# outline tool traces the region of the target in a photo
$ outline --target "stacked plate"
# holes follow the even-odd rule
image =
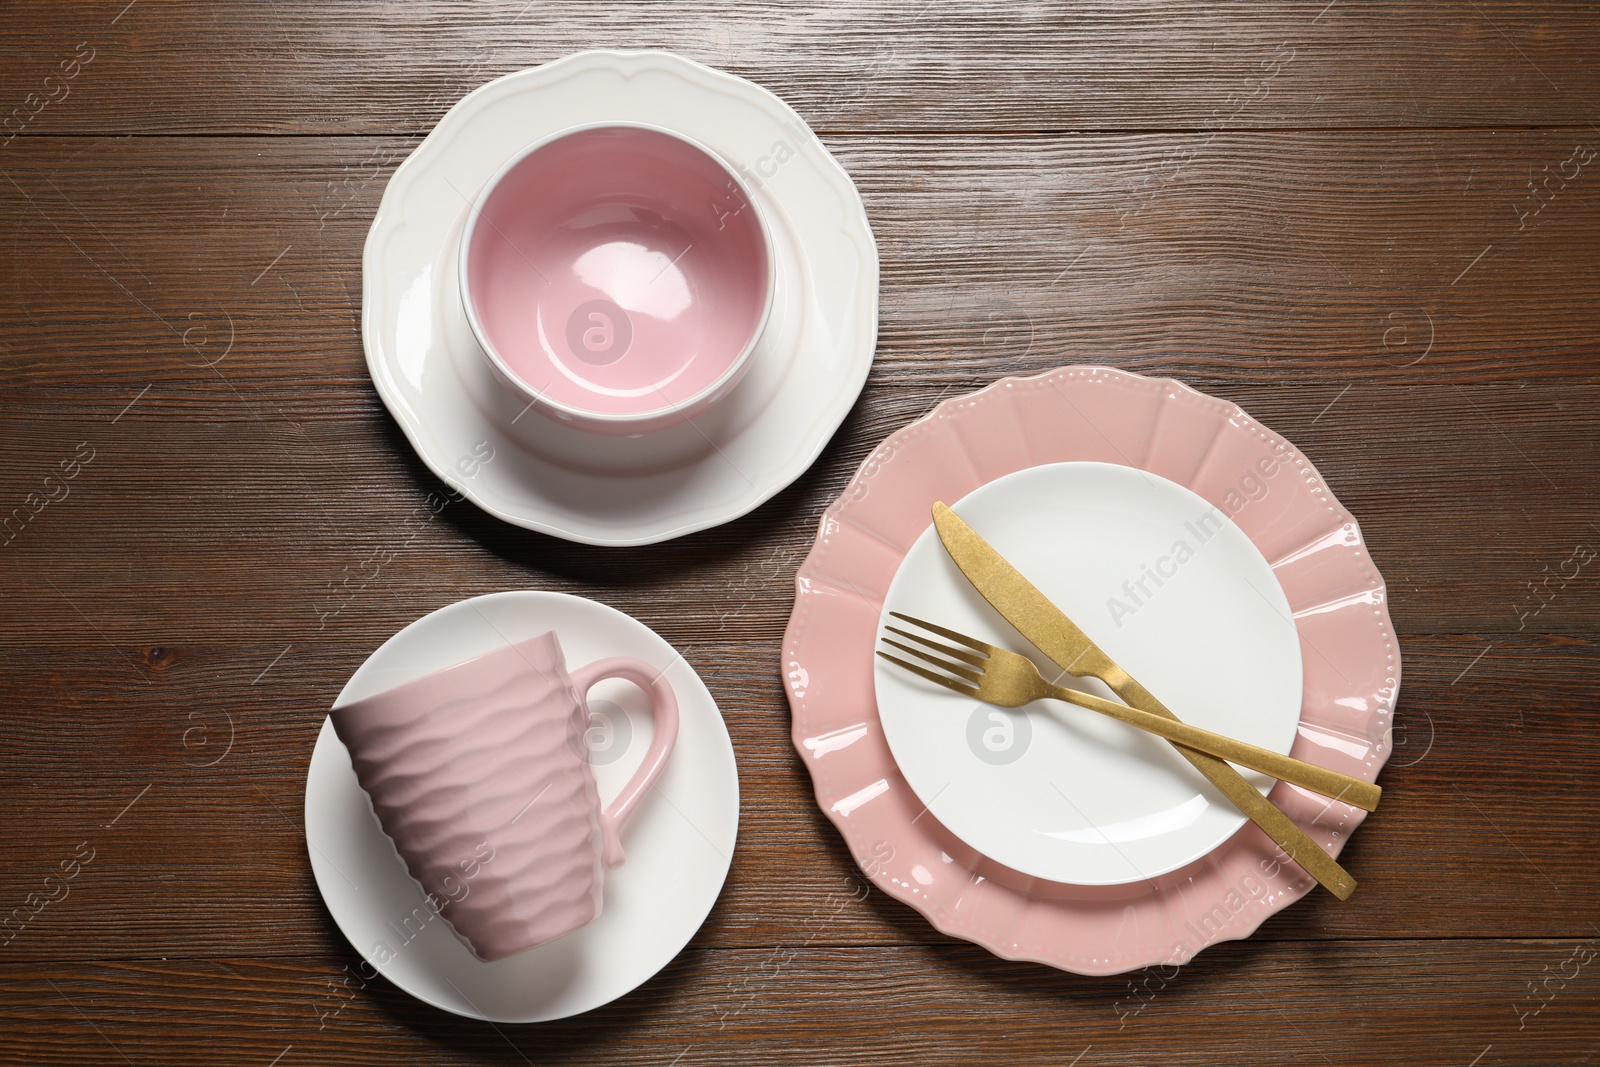
[[[1208,944],[1249,935],[1265,918],[1305,894],[1315,883],[1161,741],[1062,704],[1005,710],[958,697],[884,665],[872,655],[891,610],[922,618],[1023,653],[1035,650],[969,586],[930,528],[932,503],[945,500],[1100,645],[1186,721],[1372,782],[1388,754],[1400,664],[1382,580],[1366,553],[1358,527],[1304,456],[1234,406],[1166,380],[1086,366],[1005,381],[947,403],[884,441],[824,515],[816,542],[801,569],[782,659],[797,749],[813,779],[818,800],[875,884],[925,914],[939,928],[1004,955],[1092,975],[1187,961]],[[1320,845],[1336,856],[1365,812],[1279,782],[1268,795]]]
[[[425,463],[441,478],[480,507],[508,522],[575,541],[607,545],[644,545],[708,527],[747,513],[787,485],[813,463],[865,383],[877,339],[878,255],[860,198],[852,182],[795,112],[771,93],[751,83],[664,52],[588,52],[500,78],[464,97],[399,167],[387,187],[364,248],[363,333],[370,373],[380,395]],[[741,186],[724,217],[747,195],[765,222],[774,277],[770,310],[742,380],[711,412],[668,430],[632,436],[599,435],[531,410],[522,392],[508,387],[476,338],[463,301],[459,249],[480,217],[477,201],[490,182],[530,148],[564,131],[610,124],[665,130],[714,153]]]

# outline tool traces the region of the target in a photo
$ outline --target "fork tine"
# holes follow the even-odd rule
[[[879,650],[876,654],[901,668],[962,695],[976,698],[978,690],[958,680],[926,669]]]
[[[950,662],[906,644],[885,637],[881,639],[884,643],[918,658],[923,661],[976,685],[981,682],[982,672]]]
[[[892,616],[964,645],[978,652],[987,654],[995,652],[995,647],[986,643],[936,624],[897,612],[889,612]]]
[[[933,641],[928,638],[897,627],[887,626],[886,630],[919,643],[960,661],[967,663],[982,670],[988,657],[956,647]]]

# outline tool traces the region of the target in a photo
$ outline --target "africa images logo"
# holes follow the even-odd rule
[[[566,329],[566,337],[569,349],[579,360],[594,366],[605,366],[616,362],[626,354],[633,338],[633,330],[630,318],[620,306],[608,299],[593,299],[580,304],[569,316]]]

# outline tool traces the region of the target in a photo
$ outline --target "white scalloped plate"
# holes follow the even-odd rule
[[[665,52],[586,52],[492,81],[460,101],[393,174],[369,233],[363,261],[363,337],[374,386],[428,468],[480,507],[505,521],[570,540],[601,545],[638,545],[656,542],[726,522],[754,509],[804,473],[831,437],[865,384],[877,340],[878,253],[860,198],[851,180],[795,112],[771,93],[749,82]],[[505,161],[535,140],[572,125],[611,121],[643,122],[675,130],[711,147],[740,170],[771,225],[778,279],[773,314],[746,376],[736,390],[692,425],[633,439],[583,434],[532,411],[495,380],[465,321],[456,285],[456,251],[471,199]]]

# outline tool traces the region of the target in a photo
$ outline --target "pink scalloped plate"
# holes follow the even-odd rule
[[[796,576],[796,602],[785,636],[782,668],[791,709],[793,743],[812,777],[816,797],[873,883],[924,914],[936,927],[1009,959],[1030,960],[1087,975],[1113,974],[1155,964],[1181,965],[1210,944],[1249,936],[1267,917],[1308,893],[1315,883],[1250,824],[1200,860],[1151,880],[1103,887],[1046,882],[998,864],[963,843],[928,812],[897,769],[880,725],[875,699],[873,651],[884,597],[907,550],[930,524],[933,501],[953,502],[998,477],[1040,464],[1082,460],[1137,466],[1187,487],[1231,516],[1268,560],[1290,604],[1300,638],[1304,672],[1301,717],[1291,755],[1372,781],[1388,756],[1401,665],[1382,579],[1366,552],[1357,522],[1338,503],[1315,468],[1289,444],[1236,407],[1181,384],[1100,367],[1073,367],[1029,378],[1005,378],[976,393],[944,402],[928,415],[891,435],[865,462],[822,518],[817,540]],[[1335,857],[1366,813],[1279,782],[1270,798]],[[1241,508],[1241,495],[1267,470],[1273,471],[1273,492]]]

